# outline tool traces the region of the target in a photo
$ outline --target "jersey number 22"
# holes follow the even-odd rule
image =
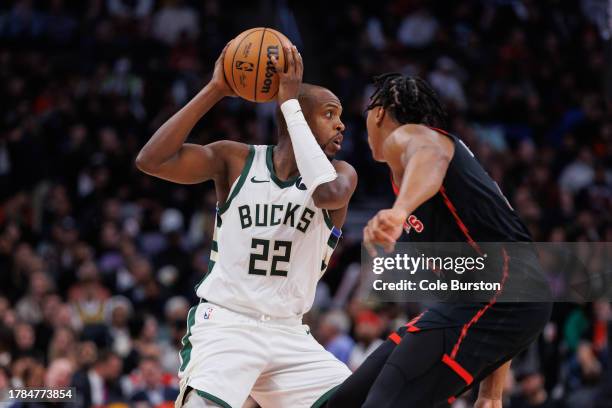
[[[257,249],[262,248],[261,253],[251,253],[249,263],[249,274],[268,276],[268,271],[270,276],[287,276],[287,271],[279,269],[277,267],[278,262],[290,262],[291,247],[292,245],[291,241],[284,241],[278,240],[274,241],[261,239],[252,238],[251,249]],[[261,261],[266,263],[266,269],[258,269],[256,262]],[[270,265],[269,261],[270,245],[272,244],[274,253]]]

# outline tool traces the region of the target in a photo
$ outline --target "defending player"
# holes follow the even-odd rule
[[[370,252],[375,252],[374,243],[391,250],[406,224],[408,241],[433,242],[467,242],[477,253],[482,242],[531,242],[530,235],[495,183],[483,169],[460,139],[444,131],[445,112],[434,91],[422,80],[397,74],[386,74],[375,79],[376,90],[371,98],[367,118],[368,140],[375,160],[387,163],[391,170],[393,185],[397,198],[392,208],[381,210],[364,228],[364,243]],[[328,407],[365,407],[369,408],[410,407],[424,408],[446,406],[467,389],[482,381],[477,407],[501,407],[501,392],[509,360],[533,341],[549,319],[551,308],[550,303],[512,303],[496,302],[510,284],[521,285],[523,278],[530,278],[530,282],[543,283],[537,258],[531,247],[519,257],[514,255],[509,245],[502,245],[499,255],[501,290],[493,294],[488,303],[438,303],[391,335],[338,390],[329,402]]]
[[[177,183],[188,184],[214,180],[218,203],[215,231],[208,272],[196,289],[201,302],[188,312],[188,330],[183,340],[180,373],[181,392],[175,406],[202,407],[241,407],[249,394],[261,405],[267,407],[317,407],[325,403],[331,391],[349,375],[350,371],[317,343],[301,320],[312,304],[317,282],[324,272],[332,252],[340,236],[348,205],[357,183],[356,173],[348,163],[332,159],[341,148],[343,125],[340,119],[342,109],[338,98],[325,88],[301,83],[303,67],[301,57],[294,46],[286,49],[287,73],[280,72],[279,102],[279,137],[277,146],[253,146],[230,141],[220,141],[203,146],[185,143],[186,137],[199,119],[223,97],[233,95],[224,78],[222,64],[224,50],[216,63],[212,79],[201,92],[162,126],[144,146],[137,159],[137,166],[148,174]]]

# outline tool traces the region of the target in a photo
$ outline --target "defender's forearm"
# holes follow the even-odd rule
[[[419,206],[437,193],[442,185],[448,166],[449,162],[447,158],[434,149],[428,148],[424,148],[414,154],[407,163],[405,168],[399,193],[393,208],[403,210],[410,214],[416,210]]]

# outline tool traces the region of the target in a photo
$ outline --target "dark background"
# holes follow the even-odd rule
[[[133,158],[152,133],[206,83],[222,45],[247,27],[271,26],[285,33],[300,49],[305,59],[305,81],[328,86],[343,102],[346,131],[342,154],[359,172],[359,184],[340,245],[323,281],[308,319],[317,338],[335,354],[355,368],[358,353],[420,310],[420,305],[363,304],[353,298],[358,272],[360,231],[371,214],[392,202],[387,170],[369,157],[363,113],[373,76],[390,70],[423,77],[435,87],[451,113],[448,129],[461,137],[497,182],[538,241],[612,241],[612,88],[609,1],[543,0],[452,1],[380,0],[375,2],[313,1],[177,1],[147,0],[21,1],[0,3],[0,368],[0,389],[7,386],[79,383],[88,370],[97,370],[106,381],[106,401],[139,400],[151,406],[172,398],[187,305],[196,301],[193,286],[206,271],[215,203],[212,183],[193,186],[174,185],[139,173]],[[612,384],[608,354],[609,303],[559,304],[539,343],[516,361],[508,388],[508,407],[548,406],[591,407]],[[256,105],[233,98],[221,102],[195,128],[189,140],[204,144],[221,138],[261,144],[274,142],[274,105]],[[114,350],[122,365],[116,368],[107,350]],[[158,390],[157,397],[142,397],[141,389]]]

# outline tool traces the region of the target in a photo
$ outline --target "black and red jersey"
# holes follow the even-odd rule
[[[441,362],[453,371],[445,371],[449,376],[445,384],[461,379],[456,391],[443,395],[449,404],[474,384],[479,382],[506,361],[512,358],[534,341],[550,317],[551,304],[540,300],[549,298],[548,285],[543,275],[529,232],[495,183],[460,139],[442,130],[434,130],[453,139],[455,151],[440,189],[436,194],[420,206],[406,219],[407,241],[416,243],[415,247],[429,247],[424,243],[466,242],[481,255],[488,255],[485,270],[460,275],[462,280],[485,279],[490,282],[501,282],[501,289],[489,294],[488,302],[480,301],[470,292],[435,303],[422,313],[390,335],[389,340],[397,345],[406,343],[401,339],[409,333],[416,335],[424,331],[439,330],[441,342],[430,345],[442,344]],[[436,377],[434,381],[439,384],[441,377]],[[398,187],[394,184],[394,192],[398,194]],[[450,273],[451,279],[459,277]],[[452,246],[441,244],[442,248]]]
[[[432,129],[453,139],[455,150],[441,188],[436,194],[416,209],[406,220],[405,229],[408,234],[405,240],[419,242],[532,242],[532,237],[525,226],[502,193],[497,184],[482,167],[468,148],[459,138],[440,129]],[[398,194],[399,189],[392,179],[394,192]]]

